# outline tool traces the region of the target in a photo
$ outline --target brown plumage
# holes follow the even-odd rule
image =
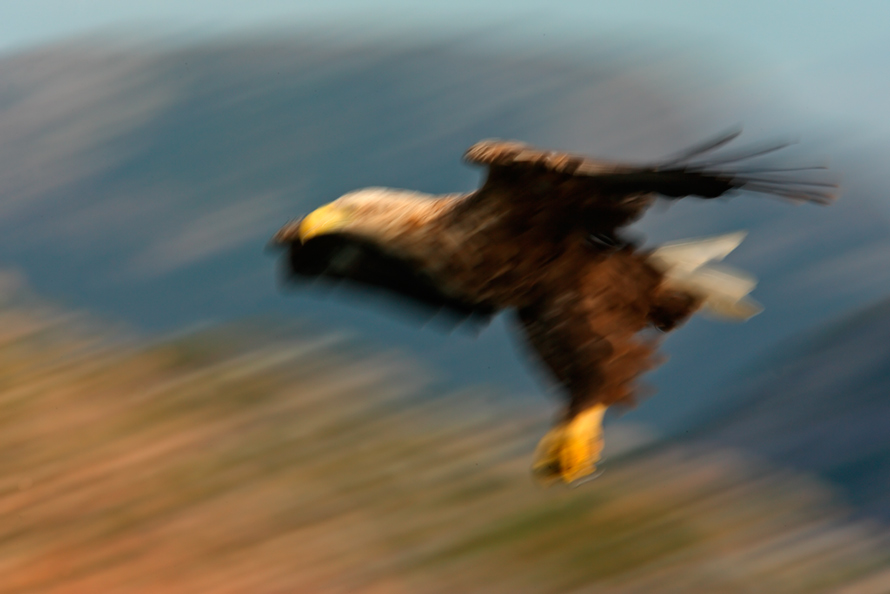
[[[279,230],[272,242],[288,246],[288,268],[293,277],[339,279],[404,296],[433,310],[446,310],[460,319],[483,321],[504,308],[515,310],[527,343],[566,392],[567,406],[555,428],[540,443],[534,470],[543,478],[573,482],[593,472],[601,448],[600,423],[606,406],[633,401],[636,377],[656,364],[654,339],[640,337],[646,327],[670,332],[704,304],[735,317],[747,317],[757,310],[743,298],[754,282],[736,273],[712,270],[721,280],[695,278],[695,271],[711,260],[720,259],[742,239],[728,236],[690,248],[645,252],[620,237],[619,230],[639,218],[659,195],[669,198],[689,196],[712,198],[740,189],[823,203],[831,200],[831,184],[787,179],[784,169],[740,169],[737,163],[782,147],[777,145],[720,158],[712,152],[736,137],[735,133],[701,144],[655,166],[630,166],[606,163],[574,155],[538,150],[517,142],[482,141],[464,155],[468,162],[489,167],[486,182],[479,190],[465,195],[429,196],[408,191],[373,188],[352,192]]]

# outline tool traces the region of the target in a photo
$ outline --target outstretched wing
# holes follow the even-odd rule
[[[349,286],[361,290],[379,291],[391,297],[399,298],[414,305],[413,312],[426,320],[438,315],[437,320],[456,324],[466,322],[476,327],[487,324],[495,312],[493,308],[484,305],[468,303],[445,294],[425,275],[411,263],[387,253],[371,243],[345,234],[326,234],[313,238],[304,244],[298,240],[287,242],[288,256],[285,261],[286,272],[290,280],[319,281],[329,283],[345,282]]]
[[[578,217],[592,232],[613,230],[636,219],[651,205],[655,194],[674,199],[688,196],[715,198],[733,190],[746,190],[796,200],[826,203],[833,201],[836,185],[825,181],[811,181],[800,177],[800,172],[825,168],[821,166],[785,168],[743,167],[744,162],[783,149],[788,143],[758,146],[720,155],[716,151],[736,138],[741,133],[736,130],[685,150],[659,163],[637,166],[605,162],[578,155],[537,149],[519,142],[492,140],[480,141],[465,153],[466,162],[488,166],[489,172],[485,185],[479,190],[479,197],[513,200],[540,199],[570,216]]]

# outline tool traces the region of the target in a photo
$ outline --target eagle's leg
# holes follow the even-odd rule
[[[603,447],[602,422],[607,406],[603,404],[597,404],[580,412],[570,419],[559,423],[544,436],[537,447],[532,468],[536,477],[547,485],[555,482],[574,483],[594,473],[597,467]]]
[[[532,305],[518,310],[519,318],[529,344],[557,381],[566,399],[566,415],[543,439],[537,449],[532,471],[543,482],[575,483],[596,471],[603,445],[602,419],[608,406],[618,403],[632,403],[637,376],[656,365],[653,359],[654,344],[637,336],[648,325],[649,295],[659,282],[658,275],[632,252],[619,251],[588,266],[579,263],[578,278],[572,279],[572,270],[560,268],[564,285],[554,281],[552,289]]]

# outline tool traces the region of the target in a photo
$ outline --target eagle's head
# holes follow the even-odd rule
[[[430,219],[436,201],[430,196],[412,191],[373,187],[350,192],[300,218],[289,223],[276,233],[272,240],[272,244],[305,243],[315,237],[335,234],[348,235],[385,245],[412,231],[420,228]]]

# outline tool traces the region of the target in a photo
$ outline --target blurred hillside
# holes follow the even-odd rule
[[[402,358],[298,329],[270,331],[257,324],[211,328],[169,340],[145,342],[43,304],[7,278],[0,336],[0,574],[3,593],[136,592],[768,592],[883,592],[890,581],[890,563],[884,533],[873,525],[849,520],[841,504],[822,483],[801,475],[760,466],[728,450],[660,445],[610,461],[604,476],[577,489],[541,489],[530,482],[528,466],[533,444],[547,426],[542,415],[478,389],[446,394],[432,390],[417,367]]]
[[[834,171],[844,174],[844,200],[829,209],[799,207],[748,196],[715,204],[688,203],[657,210],[637,229],[655,242],[749,228],[748,240],[731,259],[762,279],[757,295],[767,311],[744,326],[729,326],[696,319],[667,342],[671,361],[651,378],[663,393],[630,415],[666,431],[686,430],[690,413],[720,397],[713,388],[763,349],[854,306],[890,292],[890,236],[885,209],[878,203],[886,147],[852,148],[805,119],[806,109],[783,103],[783,92],[757,84],[755,76],[706,61],[711,54],[602,43],[577,54],[542,52],[532,47],[482,48],[470,37],[432,44],[366,42],[305,35],[301,38],[231,39],[198,45],[167,46],[85,39],[0,58],[0,249],[6,265],[20,270],[43,295],[150,332],[168,332],[205,323],[268,313],[312,319],[318,330],[348,331],[385,349],[396,345],[414,353],[454,387],[486,381],[518,396],[540,392],[515,356],[504,319],[478,337],[421,332],[361,300],[309,290],[282,293],[275,284],[275,260],[261,249],[279,224],[358,186],[389,185],[440,193],[474,188],[480,175],[458,161],[465,148],[482,137],[504,137],[619,159],[653,159],[742,121],[749,141],[757,142],[788,134],[809,140],[789,161],[812,163],[830,154]]]
[[[844,488],[847,498],[865,513],[890,519],[890,349],[890,301],[885,300],[789,342],[759,361],[733,385],[726,386],[733,406],[712,415],[706,425],[704,438],[725,445],[739,447],[775,463],[817,473]]]

